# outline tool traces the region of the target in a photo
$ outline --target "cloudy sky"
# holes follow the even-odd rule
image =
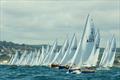
[[[58,39],[59,44],[62,44],[68,35],[69,39],[75,32],[78,39],[79,40],[82,34],[86,19],[86,18],[88,14],[89,13],[91,17],[92,17],[94,21],[95,27],[99,28],[101,35],[101,41],[100,46],[105,46],[105,45],[107,41],[111,36],[113,34],[114,34],[117,40],[117,46],[120,47],[118,44],[120,44],[120,14],[120,4],[119,0],[90,0],[92,1],[86,0],[65,0],[67,1],[61,0],[35,0],[23,0],[19,1],[15,0],[1,0],[0,3],[0,40],[12,41],[18,43],[37,44],[44,44],[48,43],[50,44],[56,39]]]

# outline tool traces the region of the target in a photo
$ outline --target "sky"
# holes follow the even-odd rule
[[[74,33],[75,33],[78,40],[78,42],[81,38],[85,24],[87,15],[90,14],[90,15],[93,19],[95,27],[99,29],[100,31],[101,39],[100,46],[104,48],[106,44],[110,37],[114,34],[116,38],[117,42],[117,47],[120,47],[120,37],[120,7],[120,1],[118,0],[70,0],[65,0],[67,1],[61,0],[23,0],[19,1],[15,0],[0,0],[0,40],[13,41],[11,42],[20,43],[33,44],[37,45],[42,44],[52,44],[54,40],[58,39],[58,44],[63,44],[66,38],[71,38]]]

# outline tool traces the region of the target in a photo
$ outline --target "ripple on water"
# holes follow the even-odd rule
[[[88,74],[66,74],[66,70],[61,70],[52,68],[52,69],[47,67],[43,67],[35,66],[31,67],[25,66],[12,66],[4,65],[0,65],[0,80],[120,80],[120,68],[113,68],[112,70],[106,71],[97,71],[96,73]]]

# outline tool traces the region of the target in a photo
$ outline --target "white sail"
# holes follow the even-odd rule
[[[30,65],[32,66],[37,65],[35,63],[37,62],[35,60],[37,56],[37,49],[34,49],[36,50],[32,53],[32,57]]]
[[[56,55],[52,62],[50,63],[56,64],[60,64],[60,62],[62,59],[69,45],[69,42],[67,38],[59,52],[57,53],[56,54]]]
[[[34,65],[39,65],[39,59],[41,54],[39,49],[36,53],[36,56],[34,60]]]
[[[41,55],[40,55],[38,60],[38,64],[41,65],[44,58],[45,54],[44,46],[42,46],[42,50]]]
[[[98,48],[93,58],[92,66],[96,66],[97,64],[100,51],[100,48]]]
[[[27,55],[29,56],[27,60],[27,65],[30,65],[31,61],[33,57],[32,58],[33,52],[31,50],[30,53]]]
[[[95,66],[96,66],[97,61],[99,53],[98,50],[99,52],[99,48],[100,36],[99,31],[96,31],[95,39],[93,48],[91,53],[89,57],[88,58],[88,59],[84,65],[82,65],[88,67]]]
[[[55,55],[55,53],[57,49],[57,41],[55,41],[50,51],[46,57],[45,58],[43,62],[43,65],[47,65],[51,62],[51,58],[52,60]]]
[[[81,40],[80,40],[76,51],[74,57],[73,55],[71,67],[79,67],[80,68],[88,59],[92,51],[94,45],[95,33],[94,24],[93,26],[92,20],[89,19],[89,15],[88,14],[85,26]]]
[[[12,55],[8,63],[10,65],[14,58],[14,55]],[[12,48],[12,50],[16,52],[16,49]]]
[[[60,52],[62,52],[61,48],[60,51],[56,53],[56,55],[52,61],[51,60],[51,64],[59,64],[60,58],[61,56],[59,55],[63,53]]]
[[[108,60],[108,66],[111,67],[112,67],[114,62],[116,50],[116,41],[113,35],[111,46],[110,49],[110,54]]]
[[[52,50],[50,55],[48,59],[49,60],[48,63],[50,66],[52,63],[52,61],[58,52],[58,49],[57,40],[55,46],[52,47],[54,47],[53,50]]]
[[[106,49],[105,47],[103,54],[102,53],[102,57],[101,60],[99,65],[101,65],[99,66],[105,65],[107,60],[106,61],[108,54],[110,43],[111,42],[110,39],[107,43]]]
[[[62,60],[61,61],[60,65],[65,65],[63,66],[67,65],[70,65],[71,63],[71,58],[73,57],[75,52],[77,48],[77,40],[75,34],[74,34],[72,38],[71,42],[66,52],[65,53],[65,54]]]
[[[107,43],[106,49],[105,47],[103,54],[102,53],[102,57],[99,65],[100,66],[102,67],[104,64],[104,68],[105,67],[107,60],[107,59],[109,48],[111,41],[110,39]]]
[[[13,54],[8,64],[12,65],[11,64],[14,58]]]
[[[93,62],[92,66],[97,66],[99,56],[100,50],[99,43],[100,45],[100,34],[98,29],[98,36],[96,44],[96,49],[97,49],[94,55]]]
[[[83,38],[82,47],[81,51],[82,55],[82,63],[83,65],[87,62],[85,61],[88,61],[89,57],[91,54],[92,50],[94,46],[95,36],[95,30],[93,26],[91,25],[90,21],[88,21],[87,28],[86,27],[86,32]]]
[[[28,60],[29,56],[29,54],[27,53],[23,60],[21,64],[23,65],[27,65]]]
[[[48,43],[46,51],[44,47],[44,52],[45,56],[49,53],[50,49],[50,45]]]
[[[24,59],[27,54],[27,50],[25,50],[22,55],[20,59],[17,63],[17,65],[22,65],[24,61]]]
[[[44,65],[46,60],[48,57],[49,53],[51,49],[50,50],[50,45],[47,45],[47,49],[45,50],[44,51],[44,56],[43,60],[38,64],[43,65]]]
[[[111,38],[108,42],[108,44],[105,49],[102,56],[99,66],[102,67],[112,67],[114,62],[116,50],[116,41],[113,35],[112,40]]]
[[[11,60],[11,65],[16,65],[16,62],[19,60],[18,55],[19,57],[18,52],[17,49],[14,57],[12,61]]]

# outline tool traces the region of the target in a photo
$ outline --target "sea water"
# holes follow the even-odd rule
[[[4,65],[0,65],[0,80],[120,80],[120,68],[115,68],[115,67],[110,70],[98,71],[97,71],[94,73],[89,73],[73,74],[66,74],[67,70],[61,70],[54,68],[45,67],[37,66],[29,67],[31,66],[14,66]]]

